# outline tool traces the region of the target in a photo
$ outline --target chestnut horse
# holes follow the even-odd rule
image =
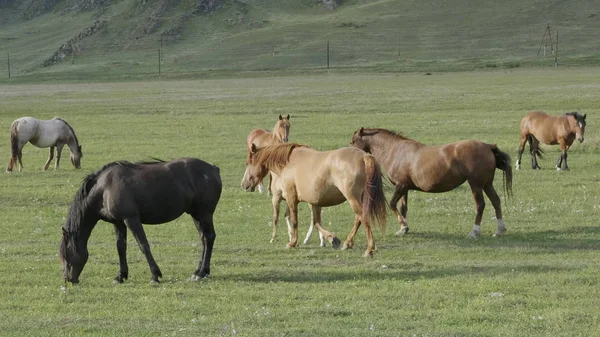
[[[271,145],[286,143],[288,140],[290,128],[290,116],[289,114],[285,117],[279,114],[279,118],[274,127],[272,132],[265,129],[255,129],[251,131],[247,137],[247,144],[248,154],[251,150],[252,143],[259,148]],[[260,194],[263,191],[262,179],[258,186]],[[269,179],[269,183],[267,189],[269,193],[271,189],[271,179]]]
[[[395,235],[401,235],[407,233],[409,229],[406,219],[408,207],[407,203],[409,190],[437,193],[449,191],[468,181],[476,204],[476,212],[475,223],[469,235],[473,238],[477,238],[480,234],[480,228],[485,202],[482,191],[488,196],[495,210],[497,221],[495,236],[501,235],[507,230],[502,216],[501,201],[493,185],[495,171],[496,167],[504,171],[504,184],[506,192],[510,197],[512,190],[512,172],[509,155],[499,150],[497,146],[473,140],[465,140],[445,145],[429,146],[404,137],[392,131],[376,128],[361,128],[353,134],[351,145],[373,154],[382,165],[395,189],[390,205],[398,220],[401,229]],[[396,207],[400,200],[400,213]]]
[[[246,160],[246,169],[241,185],[246,191],[253,191],[263,177],[270,171],[278,175],[282,181],[282,194],[286,201],[291,213],[292,235],[287,247],[291,248],[297,245],[298,235],[297,230],[298,226],[297,209],[299,201],[310,203],[315,221],[315,226],[335,248],[339,247],[340,241],[322,227],[320,218],[321,208],[340,204],[347,200],[355,215],[354,226],[344,243],[343,249],[352,248],[354,237],[360,225],[364,223],[368,244],[364,256],[372,257],[375,247],[371,225],[375,220],[383,231],[385,227],[386,202],[383,190],[380,166],[374,157],[358,149],[347,147],[335,150],[321,152],[300,144],[282,144],[258,148],[253,144]]]
[[[283,196],[284,188],[283,180],[276,174],[270,171],[271,179],[271,188],[273,212],[273,228],[270,242],[274,243],[276,238],[280,209],[280,205],[283,200],[285,200]],[[311,223],[308,230],[303,244],[307,244],[311,236],[316,223],[321,221],[320,214],[315,214],[311,208]],[[286,206],[285,219],[288,229],[289,240],[291,241],[292,231],[292,226],[290,222],[290,214],[289,207]],[[323,233],[319,232],[320,246],[325,248],[325,240]]]
[[[584,141],[584,135],[586,123],[586,114],[581,115],[577,112],[569,112],[561,116],[552,116],[542,112],[529,112],[522,118],[520,126],[520,141],[518,151],[518,158],[516,162],[516,169],[520,170],[522,156],[526,142],[529,142],[530,148],[532,168],[539,170],[540,168],[537,162],[537,155],[541,158],[543,152],[539,145],[540,142],[550,145],[560,144],[560,154],[557,161],[556,170],[568,170],[567,159],[567,151],[576,138],[580,143]]]
[[[184,213],[190,214],[200,237],[203,247],[199,265],[190,279],[194,281],[209,276],[211,256],[216,235],[214,229],[213,216],[222,192],[222,183],[218,167],[194,158],[183,158],[167,162],[159,161],[155,162],[133,163],[122,161],[110,163],[86,177],[71,204],[63,231],[63,235],[60,246],[60,258],[63,264],[63,276],[66,282],[78,283],[80,275],[88,259],[88,240],[99,219],[114,224],[120,269],[114,281],[120,283],[128,278],[128,268],[126,256],[127,242],[127,228],[131,231],[140,249],[146,257],[152,275],[151,282],[158,283],[162,274],[151,253],[149,244],[142,224],[160,224],[170,222]]]
[[[80,168],[80,160],[82,156],[82,151],[77,138],[73,129],[66,121],[60,118],[55,118],[51,120],[41,120],[30,117],[23,117],[14,121],[11,126],[10,138],[11,146],[11,157],[6,172],[12,172],[13,166],[18,164],[20,172],[23,168],[22,159],[22,148],[29,142],[35,146],[41,148],[50,147],[49,157],[43,168],[47,170],[51,161],[54,157],[54,152],[55,146],[57,151],[54,169],[58,169],[62,150],[65,144],[68,146],[71,153],[70,159],[75,168]]]

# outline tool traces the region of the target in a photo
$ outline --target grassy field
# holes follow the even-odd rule
[[[23,150],[24,172],[0,175],[0,332],[4,336],[300,336],[589,336],[600,330],[599,306],[600,236],[597,218],[600,197],[598,116],[600,112],[599,69],[524,70],[423,75],[325,75],[272,78],[87,84],[0,85],[0,123],[6,134],[0,138],[0,157],[9,162],[8,127],[15,118],[27,115],[42,118],[63,117],[74,127],[83,147],[82,170],[73,170],[65,156],[60,170],[41,172],[48,151],[28,145]],[[269,244],[271,207],[267,196],[242,191],[239,185],[244,169],[245,137],[253,127],[272,128],[279,114],[291,114],[291,140],[324,150],[347,146],[354,131],[362,126],[387,127],[430,145],[471,138],[493,143],[516,158],[519,118],[533,108],[557,114],[576,110],[587,114],[588,126],[584,144],[575,144],[569,152],[569,172],[554,171],[558,148],[546,146],[541,172],[526,167],[514,175],[514,198],[502,200],[508,232],[503,238],[490,237],[496,226],[490,202],[485,211],[480,240],[467,239],[474,217],[474,205],[468,185],[444,194],[410,193],[408,217],[412,232],[403,238],[394,236],[398,224],[390,216],[385,233],[375,230],[377,249],[373,259],[364,259],[365,235],[360,230],[353,250],[341,251],[318,247],[316,235],[308,245],[287,251],[285,230],[280,231],[278,243]],[[167,159],[191,155],[220,166],[225,188],[215,216],[217,235],[210,278],[197,283],[186,281],[197,265],[200,249],[197,233],[188,215],[169,224],[145,227],[155,256],[164,276],[160,285],[151,287],[148,266],[130,234],[129,238],[130,279],[120,286],[111,283],[119,268],[112,225],[100,222],[89,241],[90,259],[82,274],[80,286],[63,288],[58,252],[61,228],[74,193],[85,175],[114,160],[145,160],[151,157]],[[350,230],[353,214],[347,204],[324,210],[325,226],[343,239]],[[307,206],[301,205],[300,236],[306,232],[309,214]],[[496,187],[501,189],[501,172],[497,172]]]

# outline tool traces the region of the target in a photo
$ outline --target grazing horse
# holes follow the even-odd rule
[[[78,140],[72,127],[64,120],[59,118],[55,118],[51,120],[41,120],[30,117],[23,117],[14,121],[11,126],[10,138],[11,146],[11,158],[6,172],[12,172],[14,165],[18,163],[20,172],[23,168],[22,159],[22,149],[28,141],[35,146],[41,148],[50,147],[49,157],[43,168],[47,170],[50,163],[54,157],[54,152],[55,146],[57,151],[55,163],[55,169],[58,169],[63,147],[66,144],[71,152],[70,159],[75,168],[80,169],[80,160],[83,155]]]
[[[126,161],[112,162],[86,177],[72,202],[63,231],[63,235],[60,247],[60,257],[63,264],[63,274],[65,281],[77,283],[88,258],[87,242],[96,223],[100,220],[112,223],[115,229],[117,250],[119,257],[120,271],[113,281],[121,283],[128,278],[128,267],[126,257],[127,227],[131,231],[148,262],[152,276],[152,283],[158,283],[162,274],[152,255],[142,224],[161,224],[174,220],[184,213],[190,214],[200,235],[203,249],[198,269],[193,274],[190,280],[198,280],[210,275],[210,260],[216,235],[213,223],[213,215],[222,192],[222,184],[218,167],[209,164],[201,160],[192,158],[182,158],[168,162],[158,161],[154,162],[132,163]]]
[[[252,145],[246,160],[247,165],[241,187],[248,191],[253,191],[263,177],[270,171],[278,175],[281,179],[283,197],[286,201],[291,213],[292,231],[291,239],[287,245],[288,248],[296,247],[298,238],[298,202],[306,202],[310,204],[314,220],[314,225],[336,249],[341,241],[322,227],[320,218],[321,208],[340,204],[347,200],[355,215],[354,227],[344,243],[343,249],[352,248],[354,237],[361,223],[364,223],[368,242],[364,257],[372,257],[375,247],[371,225],[375,220],[383,231],[385,226],[386,202],[383,190],[381,170],[377,161],[373,156],[357,149],[349,147],[321,152],[300,144],[283,144],[258,148]]]
[[[259,148],[267,146],[285,143],[288,141],[290,128],[290,116],[289,114],[285,117],[279,114],[279,118],[274,127],[272,132],[265,129],[255,129],[251,131],[247,137],[247,144],[248,154],[251,150],[252,144]],[[262,178],[258,186],[259,192],[262,193],[263,189]],[[270,192],[272,183],[270,178],[266,192]]]
[[[276,174],[270,171],[271,177],[271,188],[273,212],[273,229],[270,242],[274,243],[276,238],[278,222],[280,210],[280,205],[283,200],[285,200],[283,196],[284,188],[283,180]],[[313,214],[311,208],[311,223],[308,230],[303,244],[307,244],[311,236],[316,223],[321,222],[320,218],[321,214]],[[289,240],[291,241],[292,231],[292,226],[290,220],[290,214],[289,207],[286,206],[285,219],[288,229]],[[323,233],[319,232],[320,246],[325,248],[325,240]]]
[[[429,146],[404,137],[392,131],[375,128],[370,129],[362,128],[353,134],[351,145],[373,154],[382,165],[395,189],[390,205],[400,224],[400,229],[395,235],[401,235],[407,233],[409,229],[406,219],[408,191],[413,190],[436,193],[449,191],[468,181],[476,204],[476,212],[475,223],[469,235],[473,238],[477,238],[480,234],[480,228],[485,202],[482,191],[488,196],[496,212],[497,226],[494,236],[502,235],[506,230],[502,216],[501,201],[493,185],[494,176],[496,167],[503,170],[506,193],[510,196],[512,192],[512,172],[509,155],[499,150],[497,146],[473,140],[465,140],[445,145]],[[399,213],[397,207],[398,200],[401,204]]]
[[[569,112],[561,116],[552,116],[542,112],[529,112],[522,118],[520,126],[520,141],[518,151],[518,158],[516,164],[516,169],[520,170],[522,156],[526,142],[529,142],[530,146],[532,169],[541,169],[537,162],[537,156],[542,157],[543,152],[539,145],[540,142],[550,145],[554,145],[559,144],[561,153],[558,158],[556,166],[556,170],[568,170],[567,159],[567,151],[576,138],[580,143],[584,141],[584,135],[586,123],[586,114],[581,115],[577,112]]]

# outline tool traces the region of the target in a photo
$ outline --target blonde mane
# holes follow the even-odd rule
[[[298,147],[306,147],[308,146],[295,143],[284,143],[286,144],[272,145],[268,146],[258,149],[256,153],[256,165],[263,165],[269,168],[282,168],[286,166],[293,150]]]

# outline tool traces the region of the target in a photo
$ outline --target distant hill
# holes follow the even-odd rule
[[[160,68],[161,76],[192,76],[211,72],[236,73],[248,71],[301,72],[325,69],[329,61],[329,68],[377,71],[443,71],[541,66],[553,66],[558,32],[558,63],[564,66],[595,66],[600,64],[600,45],[597,41],[597,33],[600,29],[600,7],[598,1],[530,0],[481,1],[463,0],[448,1],[420,0],[0,0],[0,65],[0,82],[8,77],[9,62],[12,78],[60,78],[83,79],[108,76],[112,78],[157,76]]]

